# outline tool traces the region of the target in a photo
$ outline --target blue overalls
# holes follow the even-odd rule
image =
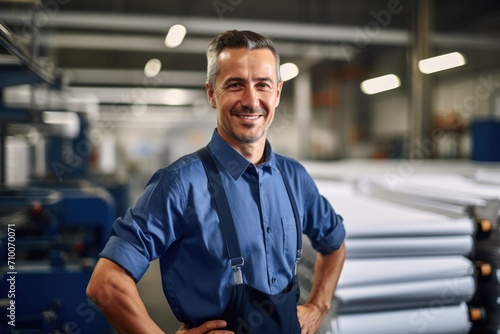
[[[208,149],[204,146],[198,153],[204,165],[209,181],[211,195],[214,197],[231,266],[234,272],[235,285],[227,308],[220,318],[227,321],[227,329],[239,334],[301,334],[300,326],[297,315],[297,304],[300,292],[296,274],[297,266],[302,250],[301,225],[297,207],[287,181],[283,178],[294,213],[297,232],[297,255],[293,278],[287,287],[277,295],[270,295],[257,290],[243,283],[242,272],[244,268],[244,260],[242,256],[234,224],[227,199],[217,167]]]

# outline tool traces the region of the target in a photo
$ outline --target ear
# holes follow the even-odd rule
[[[277,108],[279,106],[281,94],[282,89],[283,85],[283,81],[279,81],[277,87],[275,108]]]
[[[207,94],[208,102],[210,103],[211,107],[215,109],[217,108],[216,103],[214,96],[214,92],[212,88],[208,82],[206,82],[205,85],[206,90]]]

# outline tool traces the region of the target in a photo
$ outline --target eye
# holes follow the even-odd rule
[[[270,89],[271,87],[271,85],[269,83],[265,82],[261,82],[256,85],[259,88]]]
[[[234,90],[237,89],[241,88],[243,86],[242,83],[238,82],[231,82],[226,85],[226,89]]]

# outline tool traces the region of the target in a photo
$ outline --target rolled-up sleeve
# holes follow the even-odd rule
[[[148,268],[150,262],[161,256],[169,246],[179,236],[181,227],[179,223],[183,218],[182,203],[182,194],[178,188],[178,184],[172,175],[161,170],[153,175],[133,208],[128,209],[125,215],[114,222],[109,240],[99,256],[110,259],[128,271],[136,282],[140,280]]]
[[[117,263],[126,270],[127,270],[136,282],[140,280],[148,268],[150,262],[144,255],[128,242],[121,238],[115,235],[112,235],[102,252],[98,255],[101,257],[107,258]]]
[[[345,231],[342,217],[336,213],[329,201],[320,194],[312,179],[305,179],[306,183],[304,187],[306,190],[304,221],[303,232],[307,234],[311,242],[312,247],[317,251],[323,254],[327,254],[340,248],[345,238],[346,233]]]

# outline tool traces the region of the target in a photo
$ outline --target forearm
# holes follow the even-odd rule
[[[100,259],[95,269],[87,289],[87,295],[99,308],[108,321],[115,329],[119,333],[164,333],[154,322],[150,317],[144,304],[138,292],[135,282],[126,271],[112,261],[105,259]]]
[[[122,334],[141,333],[155,333],[162,334],[164,333],[150,317],[141,299],[133,295],[126,295],[122,292],[120,293],[115,293],[114,298],[115,302],[102,306],[102,312],[108,321],[118,333]]]
[[[318,254],[316,258],[313,283],[309,297],[306,303],[314,304],[322,313],[326,314],[330,308],[332,299],[341,273],[346,254],[345,246],[343,243],[339,249],[329,254]]]

